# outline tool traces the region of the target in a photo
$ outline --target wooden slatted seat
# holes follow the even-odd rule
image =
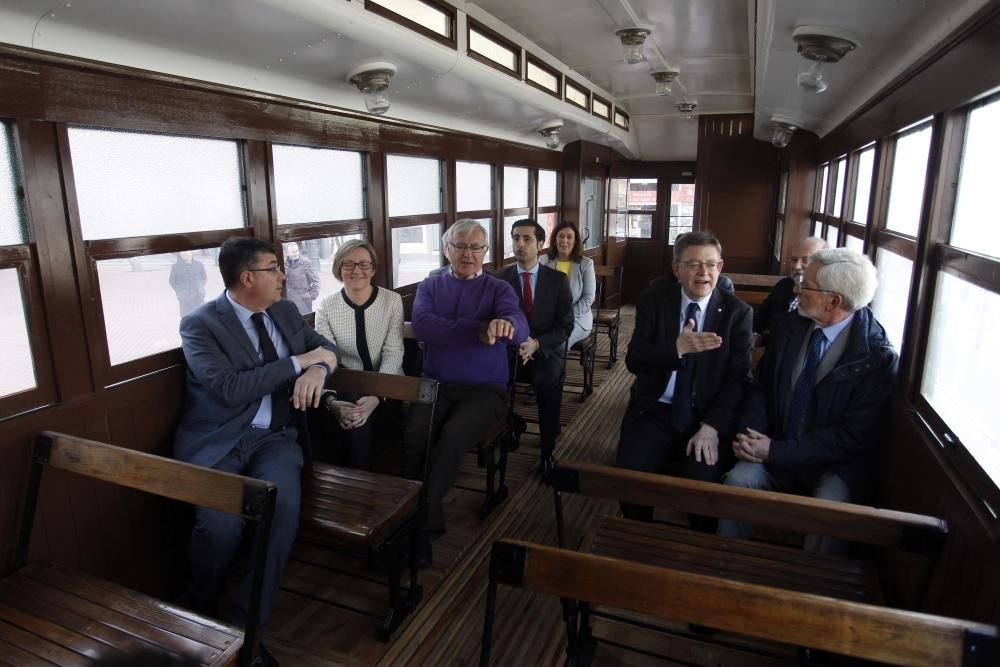
[[[600,334],[603,329],[609,338],[609,345],[608,368],[612,366],[617,359],[618,351],[618,341],[621,318],[620,314],[622,297],[624,267],[620,265],[608,266],[600,265],[595,267],[595,273],[598,283],[597,293],[595,301],[598,306],[594,314],[594,334]],[[608,294],[607,283],[610,278],[614,278],[618,289],[618,308],[606,308],[607,301],[611,299]]]
[[[0,581],[0,662],[11,661],[18,665],[79,665],[106,658],[131,659],[130,664],[151,664],[179,658],[200,665],[249,665],[255,632],[253,625],[244,631],[109,582],[45,563],[26,563],[43,472],[47,466],[199,506],[243,517],[249,527],[251,592],[248,618],[257,619],[262,575],[276,493],[274,484],[67,435],[45,431],[37,436],[13,574]]]
[[[422,496],[423,482],[314,462],[303,471],[303,488],[299,532],[300,539],[325,546],[360,552],[371,558],[382,557],[386,560],[390,603],[379,632],[380,638],[387,641],[408,613],[416,608],[422,598],[422,590],[418,583],[417,539],[423,507]],[[340,368],[328,378],[326,388],[356,396],[372,396],[434,406],[437,400],[438,381],[422,378],[384,374]],[[401,579],[404,562],[410,571],[409,592],[404,600]],[[428,427],[427,439],[430,446],[432,429]]]

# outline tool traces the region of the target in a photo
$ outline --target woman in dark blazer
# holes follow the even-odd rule
[[[557,225],[550,235],[548,253],[539,257],[539,263],[561,271],[568,276],[573,300],[574,328],[568,342],[569,347],[588,336],[593,326],[593,316],[591,308],[596,294],[596,280],[593,261],[582,254],[582,242],[576,223],[569,221],[563,221]]]

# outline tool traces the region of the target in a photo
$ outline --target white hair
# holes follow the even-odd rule
[[[488,238],[486,238],[486,232],[483,226],[475,220],[471,219],[459,219],[451,226],[446,230],[442,236],[442,242],[445,246],[453,240],[456,236],[468,234],[470,232],[477,229],[483,233],[485,241],[488,243]]]
[[[817,264],[816,280],[820,289],[840,294],[844,300],[844,308],[853,312],[862,308],[871,302],[878,284],[877,270],[867,256],[859,252],[842,247],[819,250],[810,256],[810,265]]]

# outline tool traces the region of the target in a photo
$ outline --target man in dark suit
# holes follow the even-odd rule
[[[846,502],[863,502],[876,484],[898,357],[884,331],[868,307],[877,286],[877,271],[865,255],[845,248],[819,250],[812,255],[800,286],[800,301],[796,313],[787,314],[776,329],[756,372],[756,379],[746,401],[732,447],[738,462],[725,476],[725,484],[739,487],[810,493],[815,497]],[[811,535],[805,542],[806,550],[834,554],[846,552],[845,542]],[[750,524],[726,520],[719,523],[719,534],[735,537],[749,537]]]
[[[242,624],[256,623],[258,628],[265,626],[298,526],[301,468],[309,450],[303,410],[318,406],[325,379],[337,366],[336,348],[305,323],[294,304],[281,298],[284,278],[272,246],[254,238],[227,239],[219,254],[219,266],[226,289],[218,298],[195,309],[180,322],[182,347],[187,365],[185,410],[175,435],[174,456],[186,462],[273,482],[279,487],[264,576],[259,618],[247,619],[250,582],[247,576],[233,596],[233,621]],[[192,576],[190,592],[194,606],[208,611],[216,604],[242,536],[242,519],[198,507],[190,545]],[[277,662],[260,646],[258,663],[271,666]]]
[[[516,262],[499,273],[498,277],[510,283],[519,297],[521,308],[529,323],[530,333],[529,338],[519,345],[518,352],[523,363],[521,376],[532,383],[537,400],[543,475],[547,479],[552,467],[555,442],[560,430],[561,397],[565,371],[566,342],[573,330],[574,322],[572,294],[564,273],[538,263],[538,256],[545,239],[545,229],[532,219],[521,219],[513,224],[511,232]]]
[[[766,346],[774,323],[786,313],[797,310],[799,297],[797,287],[801,282],[810,256],[817,251],[827,247],[827,241],[818,237],[807,237],[794,245],[790,258],[790,274],[776,283],[754,316],[753,331],[760,336],[760,345]]]
[[[626,357],[626,366],[636,376],[631,399],[622,423],[616,466],[634,470],[658,473],[666,460],[683,458],[683,476],[704,481],[717,481],[727,468],[728,453],[719,447],[720,436],[729,443],[751,374],[752,309],[732,294],[716,287],[723,266],[721,243],[708,232],[691,232],[676,238],[672,268],[679,282],[673,285],[662,281],[644,291],[637,307],[635,328]],[[623,512],[627,518],[651,520],[652,508],[623,505]],[[715,529],[708,522],[692,516],[692,523],[702,529]]]

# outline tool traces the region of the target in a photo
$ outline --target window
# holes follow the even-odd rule
[[[4,371],[0,376],[0,397],[4,397],[35,388],[37,383],[23,295],[24,291],[20,281],[17,268],[0,268],[0,306],[5,312],[4,325]],[[0,414],[6,415],[6,409]]]
[[[491,246],[484,255],[484,263],[488,264],[492,262],[493,228],[493,169],[491,164],[456,161],[456,193],[457,219],[475,219],[482,225],[486,234],[487,243]]]
[[[866,225],[868,221],[868,213],[874,168],[875,147],[871,147],[862,151],[858,155],[857,169],[858,174],[854,200],[853,215],[853,220],[859,224]]]
[[[302,238],[282,243],[282,253],[286,283],[286,297],[296,304],[302,314],[318,311],[322,303],[328,296],[338,293],[343,286],[339,275],[333,274],[333,260],[338,250],[344,242],[363,238],[361,233],[314,238]],[[384,259],[378,256],[375,263],[380,264]]]
[[[365,7],[370,11],[385,16],[429,37],[453,46],[455,42],[454,30],[455,18],[455,10],[446,4],[440,4],[424,0],[365,0]]]
[[[586,89],[573,83],[567,78],[564,81],[565,100],[585,110],[590,111],[589,100],[589,94]]]
[[[872,309],[876,317],[885,328],[890,340],[898,351],[901,347],[906,319],[913,265],[912,260],[881,247],[876,254],[876,265],[879,283],[872,304]]]
[[[916,236],[919,224],[923,199],[923,194],[931,136],[931,125],[926,124],[898,136],[895,142],[895,150],[892,166],[886,224],[887,229],[911,236]]]
[[[591,96],[591,111],[594,115],[607,120],[611,120],[611,107],[609,103],[595,94]]]
[[[843,199],[846,183],[845,175],[847,162],[846,158],[842,158],[836,161],[836,180],[834,185],[835,189],[834,196],[834,205],[832,215],[839,219],[843,217]]]
[[[521,68],[521,48],[468,17],[468,53],[470,57],[520,78]]]
[[[356,152],[283,145],[273,145],[276,217],[279,225],[344,220],[355,220],[365,218],[362,158],[361,153]]]
[[[679,235],[693,230],[693,215],[696,190],[695,183],[672,183],[671,188],[670,212],[668,220],[668,244],[672,246]]]
[[[69,127],[68,136],[81,231],[84,240],[106,239],[241,228],[246,220],[239,144],[233,141],[116,130]]]
[[[852,235],[846,235],[845,242],[845,247],[852,250],[863,253],[864,251],[864,243],[863,239],[856,237]]]
[[[628,190],[628,178],[611,178],[609,184],[609,223],[616,239],[622,241],[627,238],[628,212],[628,204],[627,200]]]
[[[657,208],[657,179],[611,179],[609,218],[613,224],[615,238],[638,238],[647,239],[652,237],[654,215]]]
[[[505,166],[503,172],[503,213],[504,217],[503,240],[504,258],[513,257],[513,243],[511,237],[513,222],[530,216],[529,201],[529,172],[528,168]]]
[[[588,178],[584,178],[582,185],[580,209],[581,214],[580,231],[583,241],[584,249],[592,249],[601,247],[603,211],[603,180]]]
[[[816,209],[816,214],[823,215],[826,211],[826,206],[828,185],[829,173],[829,164],[824,164],[820,170],[820,177],[818,181],[819,186],[818,193],[818,205]]]
[[[10,125],[0,122],[0,246],[24,244],[28,241],[25,217],[20,194],[21,185],[14,152],[12,134]]]
[[[386,259],[392,266],[392,284],[393,288],[418,282],[432,271],[442,265],[440,241],[444,223],[441,163],[438,159],[393,155],[386,155],[386,178],[388,221],[391,232],[391,257]]]
[[[994,383],[1000,372],[1000,356],[995,347],[996,333],[1000,328],[1000,296],[995,291],[984,289],[948,271],[940,271],[937,278],[927,352],[920,393],[996,486],[1000,486],[1000,413],[997,409]],[[983,345],[960,343],[960,341],[983,341]]]
[[[839,230],[834,224],[829,224],[826,229],[825,238],[830,247],[837,247],[837,243]]]
[[[994,164],[1000,145],[1000,101],[994,101],[986,105],[973,109],[968,118],[953,224],[951,232],[951,244],[1000,259],[1000,227],[997,223],[995,198],[997,187]]]
[[[560,75],[558,71],[543,62],[529,53],[526,56],[526,75],[525,80],[530,84],[556,97],[560,97]]]
[[[613,121],[615,125],[627,131],[628,131],[629,127],[629,116],[619,109],[615,107],[614,112],[614,119]]]
[[[539,223],[546,231],[546,243],[551,244],[553,230],[558,223],[559,216],[558,195],[558,175],[556,171],[548,170],[538,170],[537,203],[537,219]]]

